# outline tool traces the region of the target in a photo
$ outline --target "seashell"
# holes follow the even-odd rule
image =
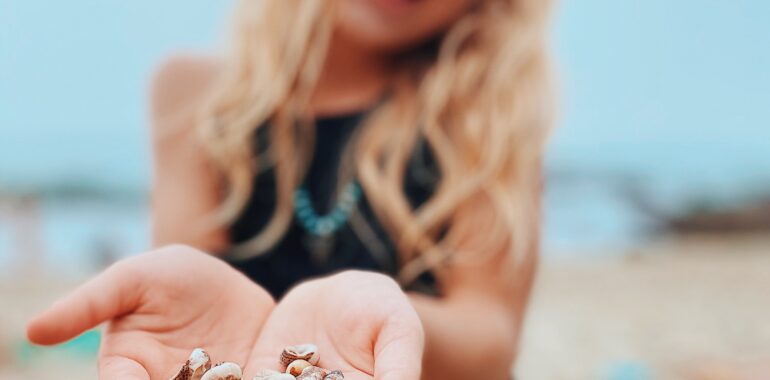
[[[307,368],[313,366],[308,361],[299,359],[301,360],[296,360],[292,362],[287,366],[286,373],[294,376],[298,376]]]
[[[308,373],[306,374],[302,374],[295,379],[299,380],[321,380],[325,379],[319,374],[321,373]]]
[[[207,352],[200,348],[195,348],[188,359],[176,376],[172,377],[171,380],[200,380],[204,373],[211,368],[211,361]]]
[[[242,371],[239,365],[229,362],[224,362],[216,365],[205,373],[201,379],[202,380],[242,380]]]
[[[192,380],[200,380],[204,373],[210,369],[212,365],[210,357],[208,353],[204,350],[200,348],[195,348],[188,359],[187,364],[193,371]]]
[[[319,367],[313,366],[309,366],[303,370],[301,374],[296,378],[299,380],[323,380],[327,373],[325,369]]]
[[[295,380],[295,377],[289,374],[267,369],[265,369],[258,372],[252,380]]]
[[[317,366],[309,366],[302,371],[302,374],[315,373],[319,373],[323,377],[327,375],[328,371],[328,370],[325,369]]]
[[[295,360],[304,360],[315,366],[318,364],[320,357],[318,347],[313,344],[302,344],[300,345],[289,346],[283,349],[280,359],[281,364],[285,367]]]
[[[344,376],[342,372],[338,370],[335,370],[330,372],[322,379],[325,380],[344,380]]]

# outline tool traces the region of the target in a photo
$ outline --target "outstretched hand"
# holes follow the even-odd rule
[[[222,261],[194,249],[180,246],[172,246],[122,261],[79,288],[33,320],[28,327],[28,337],[33,342],[46,345],[61,343],[107,321],[99,354],[99,378],[104,379],[167,379],[174,375],[194,347],[205,347],[214,359],[245,363],[266,319],[274,308],[274,302],[268,293]]]
[[[321,354],[320,366],[331,370],[340,369],[348,380],[416,380],[420,378],[424,335],[419,317],[406,296],[392,279],[379,274],[351,271],[323,279],[306,282],[292,290],[277,307],[267,292],[219,259],[187,247],[173,246],[121,261],[79,288],[33,320],[28,327],[28,337],[33,342],[46,345],[61,343],[107,321],[99,354],[99,378],[104,379],[168,379],[176,373],[193,348],[204,347],[215,361],[227,360],[245,365],[246,380],[262,369],[279,369],[278,357],[285,346],[303,343],[316,343]]]
[[[262,369],[279,369],[278,359],[283,347],[296,344],[311,343],[318,345],[320,356],[320,366],[330,370],[341,369],[348,380],[416,380],[420,378],[424,340],[422,325],[416,312],[405,294],[393,280],[381,274],[353,271],[349,271],[327,278],[306,282],[289,292],[274,310],[265,325],[248,362],[246,373],[252,375]]]

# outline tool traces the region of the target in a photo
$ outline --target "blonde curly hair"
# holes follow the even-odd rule
[[[459,257],[460,241],[474,232],[472,224],[460,221],[463,210],[473,209],[479,200],[487,202],[493,215],[484,216],[495,221],[480,244],[463,248],[471,258],[505,250],[512,270],[521,257],[531,254],[539,239],[541,164],[552,112],[547,51],[547,35],[550,0],[484,0],[456,22],[442,35],[437,53],[405,55],[398,67],[389,98],[367,118],[354,147],[355,173],[377,217],[396,246],[402,262],[401,279],[407,283],[429,268],[439,273],[448,258]],[[271,220],[257,236],[237,248],[252,255],[266,251],[284,235],[293,218],[293,190],[297,187],[312,156],[313,123],[308,118],[308,104],[321,70],[332,36],[335,1],[299,0],[241,0],[237,5],[234,38],[222,77],[200,117],[200,131],[203,145],[221,171],[227,190],[218,218],[226,223],[235,219],[248,201],[258,169],[271,165],[276,172],[277,204]],[[405,170],[418,140],[428,145],[440,171],[440,180],[432,197],[417,209],[412,209],[403,191]],[[270,126],[270,153],[255,151],[253,141],[258,129]]]

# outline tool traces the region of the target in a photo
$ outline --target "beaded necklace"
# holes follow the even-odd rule
[[[304,239],[305,245],[311,253],[311,257],[317,262],[322,264],[328,259],[335,244],[336,233],[347,224],[361,199],[364,191],[354,177],[350,182],[343,186],[337,197],[335,206],[325,215],[319,215],[313,206],[309,191],[304,184],[294,191],[294,215],[298,223],[309,235]],[[369,114],[383,104],[388,94],[385,94],[374,106],[362,114],[358,120],[365,120]]]
[[[342,192],[338,196],[336,205],[326,215],[319,215],[313,207],[309,192],[305,186],[300,187],[295,191],[294,198],[294,213],[300,225],[310,234],[316,237],[327,237],[339,231],[347,222],[353,209],[360,200],[362,193],[360,186],[356,181],[352,181],[344,187]]]

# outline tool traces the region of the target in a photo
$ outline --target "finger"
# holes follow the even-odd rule
[[[111,380],[115,379],[124,380],[150,380],[150,377],[146,369],[136,361],[126,357],[116,356],[110,356],[100,359],[99,365],[99,379],[104,380]]]
[[[420,320],[415,311],[391,316],[383,326],[374,347],[375,359],[375,366],[374,375],[375,380],[419,380],[421,376],[422,362],[422,356],[424,348],[424,334]]]
[[[56,344],[68,340],[101,323],[132,311],[138,306],[141,295],[141,282],[138,278],[138,274],[122,263],[118,263],[63,298],[32,320],[27,327],[27,334],[30,341],[39,344],[47,345]]]

